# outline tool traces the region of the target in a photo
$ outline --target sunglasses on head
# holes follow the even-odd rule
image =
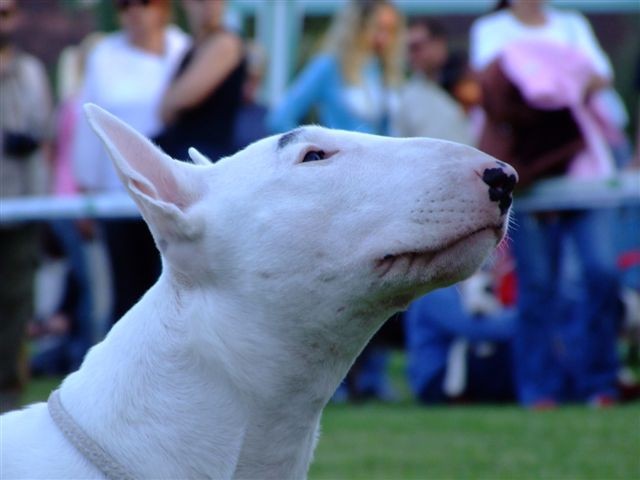
[[[116,5],[117,9],[121,11],[127,11],[130,7],[135,6],[142,6],[146,7],[153,3],[153,0],[116,0]]]

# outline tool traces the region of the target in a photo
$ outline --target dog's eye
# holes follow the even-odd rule
[[[302,162],[309,162],[323,160],[327,157],[326,156],[325,152],[321,150],[316,150],[318,151],[311,151],[307,152],[303,158]]]

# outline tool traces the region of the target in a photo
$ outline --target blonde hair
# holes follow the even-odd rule
[[[398,25],[393,39],[380,57],[385,85],[398,85],[402,79],[403,58],[404,50],[403,46],[404,22],[399,11],[388,0],[352,0],[349,6],[335,17],[324,39],[324,49],[334,54],[338,57],[343,75],[348,84],[358,84],[361,80],[361,69],[367,57],[371,54],[370,48],[366,43],[366,36],[371,29],[378,13],[381,8],[393,8],[398,18]]]

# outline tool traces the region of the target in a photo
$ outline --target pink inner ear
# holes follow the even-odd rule
[[[98,122],[106,135],[128,165],[146,179],[146,183],[134,179],[134,184],[141,192],[150,197],[165,202],[174,204],[182,209],[190,203],[188,193],[181,189],[176,179],[174,169],[173,160],[168,157],[148,140],[111,116],[101,114]]]

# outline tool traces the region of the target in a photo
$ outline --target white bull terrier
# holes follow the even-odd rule
[[[468,146],[431,139],[395,139],[310,126],[258,141],[235,155],[212,164],[192,149],[193,164],[174,161],[138,133],[97,106],[85,107],[91,124],[108,149],[121,178],[148,223],[163,258],[164,268],[160,279],[90,352],[79,370],[69,375],[48,402],[2,416],[1,478],[194,478],[297,479],[306,477],[318,434],[321,412],[360,351],[384,320],[423,293],[462,279],[474,272],[504,235],[516,174],[512,168]]]

